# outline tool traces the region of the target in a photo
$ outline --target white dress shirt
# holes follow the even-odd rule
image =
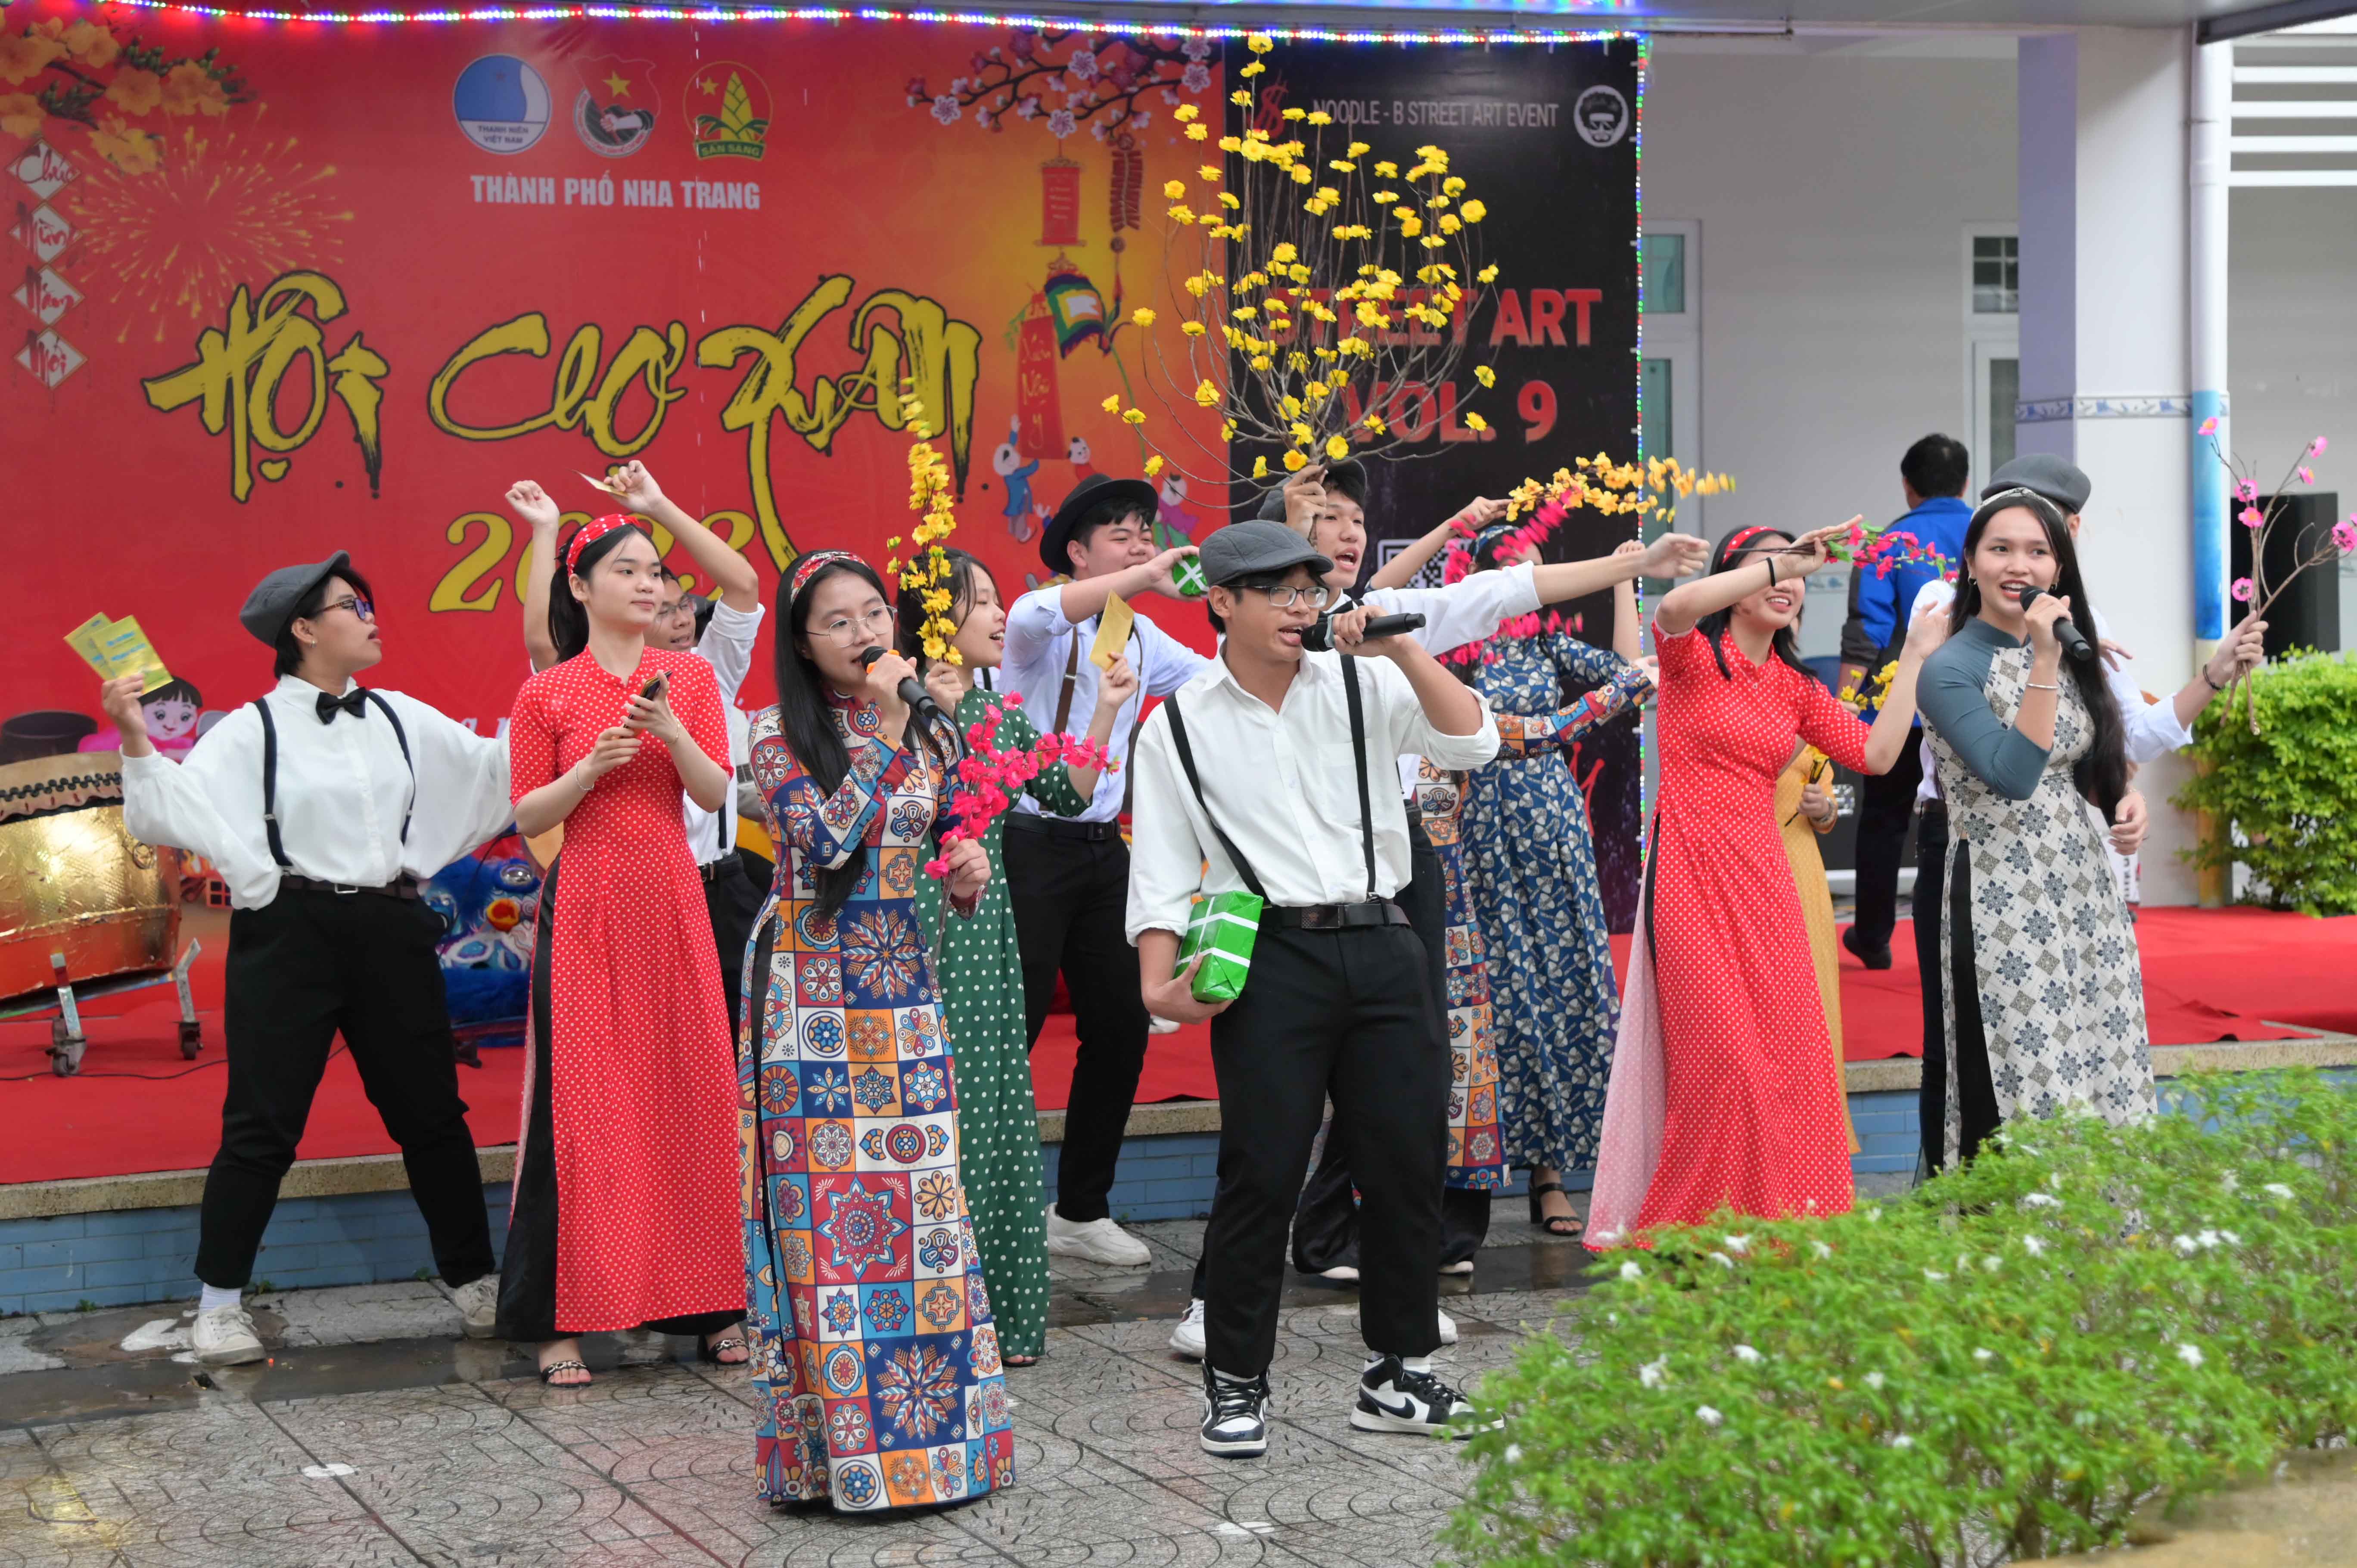
[[[749,674],[755,644],[767,607],[759,605],[750,612],[736,610],[724,602],[716,602],[712,617],[693,650],[711,664],[716,679],[728,727],[731,789],[719,812],[705,811],[683,794],[683,818],[689,845],[699,865],[709,864],[733,852],[737,843],[737,816],[734,783],[737,771],[749,762],[749,719],[737,705],[738,693]]]
[[[1042,733],[1054,728],[1067,668],[1078,645],[1077,667],[1064,729],[1070,734],[1085,734],[1095,711],[1099,671],[1088,655],[1099,629],[1096,616],[1076,624],[1062,617],[1060,585],[1022,595],[1009,610],[996,689],[1018,693],[1023,708]],[[1106,748],[1124,767],[1102,770],[1087,809],[1075,821],[1113,822],[1120,815],[1138,735],[1137,713],[1145,696],[1163,697],[1182,687],[1212,661],[1168,636],[1142,613],[1135,615],[1127,650],[1140,689],[1118,709]],[[1037,801],[1021,794],[1010,808],[1017,812],[1041,814]]]
[[[295,874],[342,886],[382,887],[406,872],[423,880],[501,832],[512,820],[507,747],[500,738],[477,736],[434,708],[397,692],[376,692],[401,719],[414,774],[385,714],[369,703],[360,717],[339,713],[325,725],[317,717],[318,687],[287,675],[267,694],[276,735],[275,810],[284,850]],[[228,886],[234,908],[259,908],[275,899],[282,871],[272,857],[264,814],[264,731],[253,706],[244,703],[216,724],[178,765],[159,754],[123,758],[124,826],[138,840],[195,852],[210,861]],[[410,814],[406,843],[402,835],[404,811]]]
[[[1212,661],[1177,693],[1210,811],[1252,865],[1272,904],[1297,907],[1361,902],[1369,894],[1342,655],[1308,652],[1276,711],[1236,684],[1224,659]],[[1166,704],[1142,725],[1134,757],[1133,837],[1126,930],[1132,944],[1146,930],[1184,931],[1193,895],[1244,888],[1186,778],[1172,742]],[[1402,797],[1382,787],[1387,758],[1424,757],[1448,770],[1477,767],[1496,756],[1500,744],[1495,720],[1482,700],[1480,728],[1468,736],[1448,736],[1431,725],[1405,676],[1386,659],[1359,659],[1378,897],[1390,898],[1409,878],[1411,854]]]
[[[2136,766],[2191,743],[2191,730],[2178,721],[2172,696],[2155,703],[2146,703],[2140,686],[2131,674],[2105,660],[2104,666],[2106,685],[2123,719],[2126,755],[2129,764]],[[1954,602],[1953,585],[1936,577],[1921,588],[1910,611],[1910,620],[1928,607],[1944,614]],[[1917,798],[1921,800],[1938,799],[1936,768],[1928,738],[1920,747],[1924,775]],[[2100,610],[2093,611],[2099,639],[2108,637],[2108,628]]]
[[[1409,635],[1428,652],[1437,656],[1491,636],[1507,618],[1535,613],[1540,606],[1532,563],[1523,563],[1500,569],[1475,573],[1442,588],[1385,588],[1371,590],[1358,598],[1380,615],[1423,614],[1426,625]],[[1404,757],[1397,761],[1402,799],[1412,799],[1416,793],[1420,759]],[[1346,594],[1334,607],[1337,611],[1352,607],[1352,597]]]

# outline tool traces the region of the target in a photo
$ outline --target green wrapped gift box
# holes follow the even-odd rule
[[[1182,597],[1200,598],[1207,594],[1207,584],[1203,570],[1198,559],[1192,556],[1180,557],[1173,565],[1172,575]]]
[[[1199,952],[1206,955],[1190,985],[1194,999],[1204,1002],[1232,1001],[1239,996],[1248,979],[1252,955],[1264,905],[1260,897],[1245,891],[1232,891],[1195,899],[1174,972],[1183,972]]]

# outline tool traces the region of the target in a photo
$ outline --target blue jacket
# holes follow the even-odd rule
[[[1907,561],[1879,577],[1870,564],[1852,566],[1848,616],[1841,637],[1841,656],[1845,663],[1863,665],[1870,677],[1904,639],[1907,614],[1921,586],[1943,574],[1932,562]],[[1910,532],[1945,559],[1952,569],[1961,564],[1964,536],[1974,509],[1963,497],[1928,499],[1889,525],[1892,531]]]

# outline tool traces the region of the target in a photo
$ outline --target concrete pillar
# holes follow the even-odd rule
[[[2144,691],[2165,698],[2192,676],[2197,630],[2191,474],[2186,456],[2193,424],[2190,358],[2189,154],[2190,34],[2182,31],[2087,28],[2070,34],[2023,38],[2018,57],[2021,403],[2017,410],[2017,451],[2063,455],[2087,472],[2093,487],[2078,542],[2088,589],[2113,635],[2136,653],[2132,671]],[[2193,841],[2194,823],[2166,803],[2185,775],[2181,758],[2147,764],[2136,782],[2154,808],[2154,829],[2142,859],[2145,901],[2158,905],[2193,903],[2196,883],[2176,854]]]

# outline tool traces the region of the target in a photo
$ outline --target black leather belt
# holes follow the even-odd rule
[[[698,874],[701,881],[707,885],[730,874],[738,867],[733,850],[717,860],[699,864]]]
[[[405,874],[393,884],[382,886],[358,886],[339,885],[288,873],[281,873],[280,889],[348,896],[362,894],[414,901],[422,897],[418,884],[414,877]]]
[[[1119,840],[1120,832],[1118,822],[1089,822],[1009,811],[1002,819],[1009,829],[1068,842],[1101,843]]]
[[[1281,929],[1297,929],[1314,931],[1329,931],[1410,925],[1409,918],[1400,907],[1388,900],[1373,900],[1361,903],[1304,907],[1270,907],[1263,912],[1263,924]]]

